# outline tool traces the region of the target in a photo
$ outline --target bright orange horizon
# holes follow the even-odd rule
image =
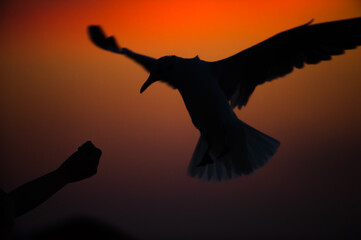
[[[67,187],[47,203],[47,207],[40,208],[19,220],[19,231],[32,229],[57,219],[79,213],[89,214],[106,219],[135,236],[145,239],[155,236],[171,238],[176,231],[181,239],[196,236],[239,236],[239,226],[243,225],[248,232],[258,232],[250,218],[269,224],[269,228],[259,230],[266,235],[279,232],[287,225],[291,234],[298,231],[303,227],[311,231],[316,224],[309,219],[308,210],[322,215],[334,207],[343,214],[341,207],[331,200],[322,205],[322,200],[329,197],[349,206],[361,201],[361,195],[354,189],[359,189],[360,177],[356,176],[357,165],[352,159],[359,159],[360,127],[361,49],[347,51],[345,55],[334,57],[332,61],[306,67],[282,78],[257,88],[246,108],[235,112],[245,122],[281,141],[281,148],[269,164],[251,176],[227,183],[213,185],[186,177],[186,170],[199,134],[193,126],[179,94],[164,84],[154,84],[143,95],[138,92],[148,75],[143,69],[125,57],[100,50],[91,44],[86,34],[86,26],[93,24],[101,25],[107,34],[114,35],[121,45],[137,52],[157,58],[168,54],[187,58],[199,55],[201,59],[212,61],[230,56],[280,32],[313,20],[317,23],[361,16],[361,3],[357,0],[319,0],[287,1],[283,0],[167,1],[156,0],[60,1],[14,1],[6,3],[0,19],[1,47],[0,65],[1,83],[0,105],[1,115],[1,187],[8,191],[21,184],[55,168],[84,142],[89,139],[104,151],[97,176],[82,183]],[[287,224],[287,213],[311,221],[292,225]],[[160,230],[156,226],[166,226],[167,230]],[[350,196],[342,198],[338,193]]]

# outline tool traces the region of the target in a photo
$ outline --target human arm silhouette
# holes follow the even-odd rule
[[[100,48],[114,53],[122,54],[133,60],[142,66],[149,72],[150,72],[152,66],[156,60],[154,58],[139,54],[132,51],[126,48],[121,48],[117,43],[114,37],[115,36],[106,37],[101,27],[94,25],[90,25],[92,26],[88,26],[88,34],[90,38],[90,39],[93,43],[94,44]]]
[[[13,216],[16,217],[23,215],[41,204],[48,199],[63,187],[69,183],[79,181],[91,177],[96,173],[100,157],[102,152],[89,141],[79,147],[77,152],[73,153],[59,168],[45,175],[27,183],[17,188],[9,193],[8,197],[12,210]]]

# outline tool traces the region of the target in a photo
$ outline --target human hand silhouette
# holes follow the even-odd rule
[[[24,184],[20,186],[6,195],[8,203],[1,200],[2,196],[0,196],[0,205],[5,203],[5,209],[7,209],[11,212],[9,214],[14,217],[18,217],[30,211],[44,202],[67,184],[85,179],[91,177],[96,173],[100,157],[102,153],[100,149],[97,148],[89,141],[78,148],[78,151],[74,153],[58,168],[54,171],[52,171],[45,175]],[[0,207],[0,216],[1,214],[1,205]]]
[[[72,154],[57,170],[61,175],[63,175],[67,183],[79,181],[90,177],[96,174],[99,161],[102,153],[100,149],[96,148],[91,141],[88,141],[78,148],[78,151]]]

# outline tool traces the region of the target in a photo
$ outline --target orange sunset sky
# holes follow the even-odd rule
[[[361,120],[361,47],[329,61],[306,67],[282,78],[258,87],[245,108],[235,113],[250,125],[279,140],[281,145],[277,153],[267,165],[250,176],[219,184],[207,183],[186,176],[186,170],[199,134],[194,127],[178,92],[161,83],[153,84],[143,95],[138,92],[148,75],[140,66],[122,56],[100,50],[89,42],[86,31],[87,25],[101,25],[107,34],[115,36],[121,45],[137,52],[157,58],[166,55],[175,55],[188,58],[196,56],[209,61],[218,60],[232,55],[282,31],[304,24],[312,19],[317,23],[361,16],[361,0],[242,0],[205,1],[189,0],[177,1],[157,0],[53,1],[39,0],[27,1],[16,0],[0,3],[0,114],[0,187],[6,191],[55,169],[86,140],[92,140],[103,152],[97,175],[82,182],[67,186],[40,207],[15,221],[15,233],[24,234],[70,216],[89,215],[106,221],[139,239],[190,239],[194,237],[212,239],[238,239],[243,236],[291,236],[300,232],[305,235],[330,234],[341,218],[353,219],[354,214],[361,214],[360,168]]]

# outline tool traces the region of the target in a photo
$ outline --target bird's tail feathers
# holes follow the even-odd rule
[[[235,129],[227,136],[228,142],[226,141],[224,146],[225,152],[217,156],[213,154],[205,138],[201,135],[188,168],[188,175],[206,181],[218,182],[236,178],[243,175],[247,175],[266,164],[268,161],[275,153],[280,144],[278,141],[255,129],[240,120]]]

